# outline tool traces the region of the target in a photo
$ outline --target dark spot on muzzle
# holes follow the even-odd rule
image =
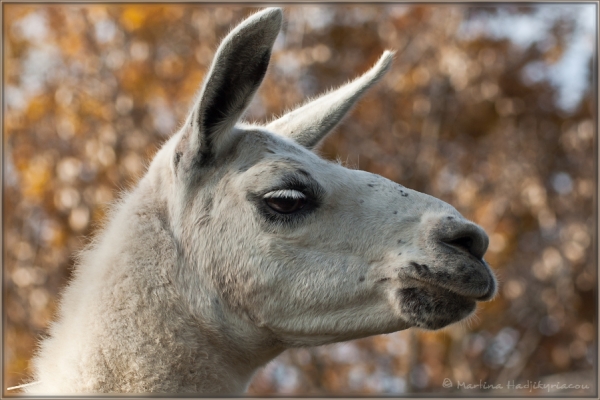
[[[430,271],[429,266],[428,266],[424,264],[420,264],[413,262],[412,261],[409,265],[411,266],[418,276],[422,277],[426,277],[430,276]]]

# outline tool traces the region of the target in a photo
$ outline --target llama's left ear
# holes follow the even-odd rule
[[[311,149],[319,143],[342,119],[366,90],[379,80],[389,68],[392,62],[394,53],[390,51],[385,51],[376,64],[368,71],[351,82],[312,101],[288,113],[267,125],[269,130],[293,139],[304,147]]]
[[[226,143],[233,127],[243,114],[252,99],[266,72],[270,59],[272,47],[281,27],[282,21],[282,11],[278,8],[268,8],[249,17],[228,34],[219,47],[202,87],[199,98],[186,122],[186,132],[177,148],[175,156],[175,164],[178,164],[181,158],[200,164],[206,164],[218,153],[218,149]]]

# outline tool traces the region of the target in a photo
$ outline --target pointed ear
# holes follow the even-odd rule
[[[282,19],[282,11],[278,8],[268,8],[249,17],[228,34],[220,45],[201,89],[200,94],[193,109],[186,122],[186,132],[176,152],[175,159],[176,165],[182,156],[205,164],[218,153],[218,149],[226,143],[233,127],[242,115],[251,101],[265,74],[269,63],[272,47],[281,27]]]
[[[274,132],[288,137],[305,147],[311,149],[319,143],[341,120],[366,90],[379,80],[389,68],[392,62],[394,53],[390,51],[385,51],[375,66],[361,76],[351,82],[312,101],[288,113],[267,125],[267,128]]]

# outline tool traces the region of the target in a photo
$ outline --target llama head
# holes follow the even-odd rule
[[[472,314],[478,301],[491,299],[496,291],[495,277],[483,259],[489,241],[483,229],[463,218],[452,206],[428,195],[413,191],[378,175],[351,169],[321,159],[310,150],[336,125],[363,92],[384,74],[392,62],[392,53],[386,52],[372,69],[355,80],[308,103],[265,126],[245,124],[239,121],[266,73],[273,44],[281,26],[282,12],[274,7],[254,14],[231,32],[220,45],[197,100],[184,126],[161,150],[150,167],[149,175],[156,177],[169,210],[169,222],[179,253],[175,282],[192,313],[209,316],[210,324],[227,326],[226,335],[240,338],[259,333],[270,342],[286,346],[316,345],[396,331],[413,326],[436,330]]]

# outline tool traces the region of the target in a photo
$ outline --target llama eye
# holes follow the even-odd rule
[[[281,214],[290,214],[299,211],[307,204],[308,200],[304,194],[295,190],[276,190],[278,191],[271,192],[264,196],[264,199],[267,205],[274,211]]]

